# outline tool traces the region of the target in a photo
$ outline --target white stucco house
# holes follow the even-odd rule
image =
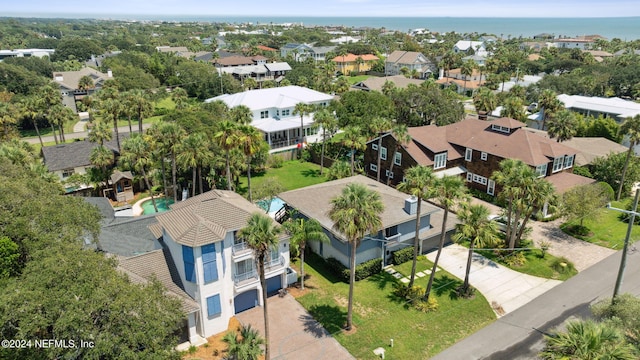
[[[183,300],[188,318],[185,326],[190,344],[201,344],[203,339],[227,330],[229,319],[237,313],[262,305],[261,289],[253,253],[242,239],[237,236],[239,230],[246,226],[248,220],[254,212],[265,212],[233,191],[213,190],[172,205],[170,210],[155,216],[157,222],[148,227],[163,249],[122,260],[120,264],[129,272],[144,277],[155,276]],[[271,294],[288,285],[287,274],[289,263],[289,237],[282,232],[277,248],[272,251],[265,264],[265,272],[267,292]]]
[[[205,100],[205,102],[222,101],[230,108],[242,105],[247,106],[253,114],[253,120],[251,124],[263,133],[265,141],[269,144],[271,153],[289,150],[297,148],[299,143],[301,122],[299,114],[294,114],[295,104],[302,103],[320,106],[328,106],[334,96],[303,87],[293,85],[273,88],[251,90],[233,94],[226,94]],[[319,141],[321,137],[321,129],[313,126],[314,121],[312,113],[303,117],[304,138],[307,143]]]
[[[480,41],[460,40],[454,45],[453,49],[454,53],[469,53],[470,50],[473,50],[474,54],[476,55],[485,57],[489,55],[488,51],[486,49],[484,42]]]

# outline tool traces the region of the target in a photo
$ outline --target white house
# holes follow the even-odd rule
[[[262,304],[261,294],[262,290],[256,269],[253,252],[237,234],[246,224],[253,212],[265,212],[233,191],[213,190],[172,205],[169,211],[156,215],[157,223],[150,225],[149,229],[160,242],[166,254],[163,258],[174,272],[170,279],[164,279],[163,283],[172,282],[198,306],[189,306],[187,330],[189,343],[198,344],[203,339],[227,330],[229,319],[236,314]],[[282,233],[277,248],[272,251],[265,264],[265,272],[267,292],[272,294],[288,285],[287,277],[289,262],[289,239]],[[125,267],[135,273],[145,273],[149,271],[141,269],[157,266],[149,263],[133,264],[125,262]]]
[[[325,61],[328,53],[334,52],[337,46],[315,46],[311,44],[305,44],[289,43],[280,48],[282,58],[286,58],[291,53],[295,61],[302,62],[309,58],[313,58],[314,62]]]
[[[264,134],[264,138],[270,146],[272,153],[296,148],[299,142],[301,121],[299,114],[294,114],[295,104],[302,103],[323,106],[327,106],[334,96],[303,87],[289,86],[252,90],[234,94],[226,94],[205,100],[205,102],[222,101],[230,108],[241,105],[247,106],[253,114],[253,120],[251,124]],[[314,121],[312,113],[303,117],[304,136],[307,142],[317,142],[320,138],[321,130],[313,126]]]
[[[564,105],[567,109],[589,116],[597,117],[602,116],[606,118],[611,117],[619,122],[624,121],[627,117],[631,117],[640,114],[640,104],[635,102],[615,97],[611,98],[595,97],[590,97],[578,95],[570,95],[562,94],[557,97]]]
[[[475,55],[487,57],[489,54],[486,49],[484,42],[480,41],[460,40],[454,45],[453,50],[456,53],[467,53],[471,50],[473,50]]]

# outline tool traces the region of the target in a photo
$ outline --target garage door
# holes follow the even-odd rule
[[[268,279],[266,279],[267,293],[269,296],[274,294],[278,292],[282,287],[281,275],[279,275]]]
[[[258,305],[258,291],[254,289],[245,292],[238,295],[234,298],[234,306],[236,314],[254,307]]]

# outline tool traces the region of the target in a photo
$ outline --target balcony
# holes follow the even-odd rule
[[[232,248],[232,252],[234,259],[246,255],[251,255],[252,251],[248,246],[246,242],[241,242],[243,243],[238,243],[234,244]]]
[[[256,270],[253,270],[248,272],[234,275],[234,284],[236,288],[240,288],[247,285],[257,282],[259,278],[258,279],[258,274]]]
[[[265,273],[273,272],[281,269],[284,268],[285,262],[284,256],[280,255],[277,259],[273,259],[265,264]]]

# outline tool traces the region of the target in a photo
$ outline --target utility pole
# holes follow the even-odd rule
[[[630,215],[628,226],[622,252],[622,256],[612,299],[612,304],[614,304],[619,294],[623,279],[626,263],[627,258],[628,246],[636,215],[640,215],[637,213],[637,209],[640,196],[640,189],[637,189],[635,195],[633,207],[631,211],[622,209],[614,208],[609,205],[608,203],[607,208],[622,212]]]

